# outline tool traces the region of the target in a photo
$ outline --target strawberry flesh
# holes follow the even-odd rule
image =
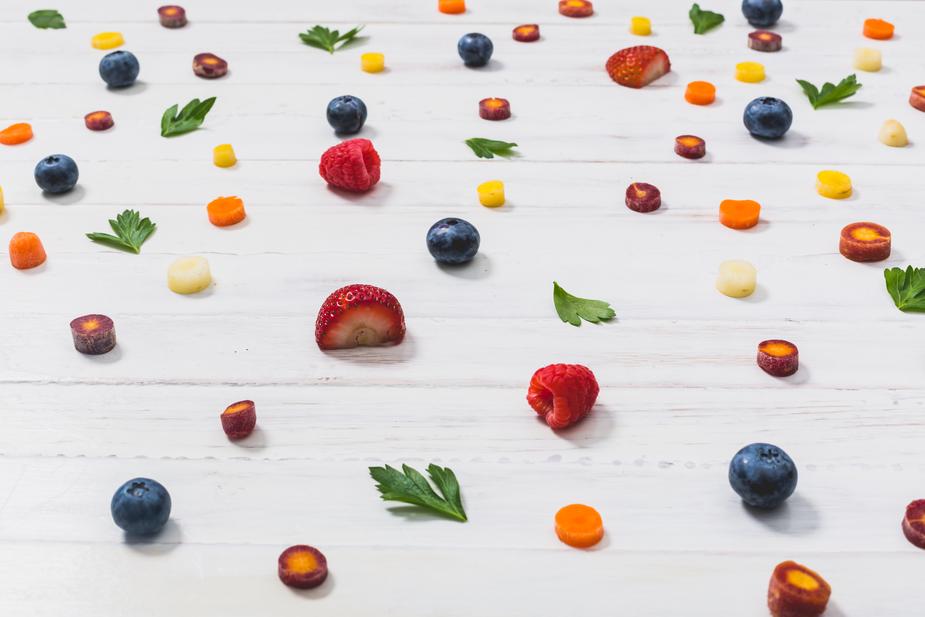
[[[320,349],[342,349],[363,346],[376,346],[401,343],[405,333],[404,315],[400,304],[394,295],[383,289],[369,285],[356,284],[343,287],[330,294],[319,311],[316,322],[316,341]]]
[[[543,417],[549,427],[553,429],[563,429],[578,422],[590,413],[599,392],[599,386],[591,370],[582,365],[572,364],[553,364],[537,370],[531,380],[526,400],[536,412]]]
[[[606,64],[606,71],[614,81],[624,86],[634,88],[641,88],[661,77],[670,71],[670,61],[666,52],[655,46],[642,45],[623,49],[611,55]]]

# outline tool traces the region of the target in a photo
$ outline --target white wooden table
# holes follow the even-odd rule
[[[69,28],[37,31],[24,18],[35,2],[6,0],[0,8],[0,125],[29,120],[37,136],[26,145],[0,148],[0,178],[8,208],[0,218],[0,251],[15,231],[37,231],[50,257],[40,272],[0,271],[0,616],[148,615],[529,616],[764,616],[766,585],[774,564],[792,558],[821,572],[835,589],[828,615],[858,617],[922,615],[925,555],[903,539],[898,525],[906,503],[925,494],[924,320],[895,310],[882,282],[882,266],[925,265],[923,187],[925,116],[906,103],[911,86],[925,82],[924,4],[912,1],[788,0],[780,27],[786,48],[775,55],[749,51],[738,0],[708,0],[702,7],[724,12],[728,22],[706,36],[693,36],[684,1],[598,1],[594,18],[574,21],[557,15],[554,0],[470,0],[465,16],[441,15],[434,0],[186,1],[190,26],[173,32],[157,25],[156,2],[55,0]],[[329,291],[349,282],[375,283],[396,293],[406,311],[409,337],[398,347],[324,355],[313,342],[314,314]],[[327,189],[317,172],[319,154],[337,141],[323,118],[327,100],[349,92],[369,105],[368,136],[383,156],[382,181],[371,194],[350,200]],[[470,520],[465,524],[399,511],[380,501],[365,468],[372,464],[450,465],[459,475]],[[533,370],[551,362],[582,362],[594,370],[603,389],[592,415],[576,429],[556,435],[536,419],[523,398]],[[726,481],[727,462],[739,447],[756,440],[786,448],[800,467],[800,486],[784,508],[761,517],[746,511]],[[173,521],[153,543],[127,543],[109,516],[109,499],[119,483],[138,474],[161,480],[173,494]],[[425,251],[425,230],[443,216],[462,216],[480,228],[483,249],[470,268],[444,272]],[[639,92],[614,85],[601,68],[611,52],[641,42],[663,47],[672,59],[673,73]],[[793,79],[837,80],[851,73],[852,51],[860,45],[883,49],[884,70],[858,76],[865,87],[848,103],[814,112]],[[108,92],[99,78],[91,34],[119,30],[141,62],[140,83],[123,92]],[[315,545],[328,555],[332,579],[314,592],[293,593],[276,579],[276,557],[297,542]],[[137,257],[94,245],[83,237],[129,206],[156,220],[159,230]],[[852,264],[836,252],[842,225],[872,219],[894,231],[893,258],[886,264]],[[576,501],[600,510],[608,533],[599,548],[585,552],[562,546],[551,529],[555,510]],[[743,106],[760,94],[782,97],[794,108],[794,127],[781,143],[754,142],[741,125]],[[576,294],[612,301],[619,320],[603,327],[562,325],[551,307],[552,280]],[[68,320],[93,311],[114,317],[120,345],[106,357],[82,357],[71,346]],[[78,189],[57,199],[43,196],[30,178],[36,160],[59,151],[75,157],[81,172]],[[207,256],[217,284],[196,298],[174,295],[164,285],[167,264],[187,253]],[[214,95],[219,98],[203,129],[171,140],[158,136],[160,114],[171,104]],[[755,345],[765,338],[787,338],[800,346],[802,365],[794,378],[774,380],[755,367]],[[720,261],[744,257],[759,269],[759,290],[745,301],[723,297],[712,286]],[[296,35],[315,24],[365,27],[366,42],[332,56],[301,44]],[[249,397],[258,403],[258,432],[240,445],[226,441],[217,416],[227,404]],[[763,221],[751,232],[732,231],[716,222],[718,203],[728,197],[761,201]],[[492,37],[496,54],[486,70],[465,69],[456,54],[456,39],[474,30]],[[244,198],[250,218],[236,229],[211,227],[203,205],[230,193]],[[621,201],[632,180],[659,185],[666,205],[653,216],[631,213]],[[814,193],[815,172],[830,167],[850,174],[857,190],[848,201],[828,201]],[[517,141],[522,158],[478,161],[462,142],[473,135]],[[207,50],[228,59],[231,74],[213,83],[193,76],[190,58]],[[494,211],[477,205],[475,185],[495,177],[506,182],[509,204]],[[684,132],[704,136],[710,154],[697,163],[673,155],[673,137]],[[717,84],[718,102],[702,109],[682,102],[684,84],[697,78]],[[509,98],[515,117],[497,124],[478,119],[477,101],[489,95]],[[890,150],[875,139],[881,122],[892,116],[905,124],[913,144]],[[865,17],[883,17],[897,24],[898,37],[885,43],[861,38]],[[769,78],[759,85],[735,82],[734,64],[746,59],[764,62]],[[81,117],[96,108],[112,111],[116,128],[100,135],[85,130]],[[232,142],[241,162],[228,171],[211,165],[211,147]],[[363,51],[383,51],[389,70],[375,76],[358,70]],[[532,45],[511,41],[511,27],[539,22],[544,39]],[[628,34],[629,16],[651,16],[655,34],[646,40]]]

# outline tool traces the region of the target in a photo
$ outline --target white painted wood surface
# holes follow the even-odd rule
[[[58,0],[69,28],[40,32],[24,21],[34,2],[7,0],[0,7],[0,124],[29,120],[37,136],[26,145],[0,148],[0,178],[8,208],[0,219],[0,250],[19,229],[40,233],[50,258],[39,272],[0,271],[0,616],[49,615],[399,615],[409,617],[588,615],[754,617],[765,615],[764,593],[773,565],[791,558],[818,569],[835,588],[829,615],[854,617],[922,615],[924,554],[903,540],[898,524],[906,503],[925,494],[923,320],[897,311],[883,288],[882,267],[850,263],[837,254],[838,231],[850,221],[875,219],[894,231],[893,265],[925,265],[925,210],[922,206],[925,116],[905,103],[911,86],[924,82],[921,1],[787,1],[781,54],[759,54],[744,47],[748,28],[734,0],[701,3],[726,15],[727,23],[704,37],[691,34],[686,2],[598,1],[594,18],[571,21],[556,14],[554,0],[471,0],[465,16],[441,16],[431,0],[243,3],[189,0],[190,26],[174,32],[157,26],[154,3]],[[400,347],[322,355],[312,341],[314,315],[327,293],[346,282],[381,284],[399,296],[408,317],[409,338]],[[370,109],[368,136],[383,156],[383,181],[371,194],[349,200],[328,190],[316,173],[317,158],[336,141],[323,119],[326,100],[345,92],[363,97]],[[461,479],[470,521],[464,525],[391,508],[379,500],[365,469],[370,464],[452,465]],[[798,491],[783,509],[761,517],[744,510],[725,480],[728,459],[751,440],[778,443],[796,459],[801,473]],[[523,398],[532,371],[549,362],[585,362],[603,386],[598,406],[581,426],[557,435],[536,420]],[[108,514],[114,487],[136,474],[161,479],[175,498],[171,526],[151,544],[126,543]],[[472,220],[483,234],[482,252],[467,270],[441,270],[426,253],[423,236],[434,219],[453,215]],[[837,80],[851,72],[851,51],[861,45],[883,49],[885,69],[861,76],[862,92],[838,108],[812,111],[793,79]],[[601,68],[610,52],[639,42],[665,47],[674,72],[641,92],[615,86]],[[295,542],[317,545],[328,555],[333,578],[316,592],[292,593],[275,578],[276,556]],[[127,206],[155,219],[160,228],[138,257],[92,245],[82,236]],[[98,78],[91,34],[118,29],[142,65],[139,85],[109,93]],[[608,533],[601,546],[585,553],[560,545],[551,529],[556,508],[576,500],[599,508]],[[794,130],[779,145],[753,141],[741,126],[741,110],[749,99],[764,94],[783,97],[795,110]],[[553,278],[575,293],[611,300],[620,318],[604,327],[573,328],[557,321],[550,298]],[[79,356],[70,345],[67,321],[86,312],[105,312],[116,320],[120,346],[102,359]],[[185,253],[208,256],[217,284],[201,297],[176,297],[164,285],[167,263]],[[53,151],[74,155],[82,175],[76,192],[49,200],[33,186],[31,168]],[[202,131],[170,140],[158,137],[159,114],[170,104],[212,95],[219,98]],[[772,336],[793,340],[801,348],[802,370],[791,379],[771,379],[753,365],[756,342]],[[316,23],[367,26],[365,43],[332,56],[301,45],[295,34]],[[744,302],[722,297],[712,287],[718,263],[744,257],[759,268],[759,291]],[[227,403],[246,397],[257,401],[259,430],[240,445],[226,441],[216,416]],[[755,198],[764,205],[762,223],[750,232],[733,232],[714,221],[720,199]],[[457,37],[472,30],[491,35],[497,49],[489,69],[465,70],[454,52]],[[243,196],[250,218],[236,229],[215,229],[205,218],[204,203],[223,193]],[[666,205],[655,215],[639,216],[622,206],[623,188],[634,179],[659,185]],[[515,160],[476,161],[461,142],[475,135],[518,141],[523,156]],[[839,203],[815,195],[815,172],[834,167],[852,175],[856,196]],[[190,57],[206,50],[229,60],[230,76],[211,83],[192,76]],[[505,180],[510,204],[496,211],[478,207],[474,185],[492,177]],[[682,102],[683,85],[697,78],[718,84],[718,104],[700,109]],[[702,163],[680,160],[670,148],[680,132],[704,136],[710,153]],[[477,119],[477,101],[487,96],[509,97],[515,117],[496,125]],[[890,116],[903,121],[914,144],[893,150],[876,142],[877,128]],[[861,20],[872,15],[896,22],[898,37],[885,43],[861,38]],[[769,78],[761,85],[734,82],[733,66],[744,59],[765,62]],[[116,129],[96,135],[83,128],[82,115],[99,107],[114,113]],[[211,166],[211,146],[232,142],[241,162],[229,171]],[[358,71],[358,55],[372,50],[385,52],[389,71],[373,76]],[[544,39],[528,46],[511,41],[510,28],[523,22],[540,22]],[[635,39],[626,29],[634,13],[652,17],[654,37]]]

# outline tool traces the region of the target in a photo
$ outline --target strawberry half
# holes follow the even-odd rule
[[[616,82],[624,86],[634,88],[641,88],[656,80],[670,71],[670,60],[666,52],[658,47],[643,45],[623,49],[611,55],[606,64],[607,73]]]
[[[360,284],[354,284],[340,288],[328,296],[318,313],[315,333],[317,345],[323,350],[351,348],[361,346],[376,346],[400,343],[405,335],[405,324],[403,311],[399,302],[390,292],[375,286]]]
[[[543,416],[548,426],[553,429],[561,429],[576,423],[588,415],[596,400],[599,390],[598,384],[591,370],[581,364],[553,364],[535,371],[530,383],[527,396],[528,403],[539,415]]]

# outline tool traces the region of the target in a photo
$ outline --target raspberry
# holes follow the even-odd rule
[[[548,426],[553,429],[561,429],[576,423],[589,414],[599,392],[599,386],[591,370],[582,365],[572,364],[553,364],[537,370],[532,377],[528,391],[527,400],[530,405],[539,415],[543,416]]]
[[[364,192],[369,190],[380,180],[380,159],[378,154],[370,141],[366,139],[350,139],[330,148],[322,155],[319,166],[319,173],[330,185],[345,190],[355,192]]]

